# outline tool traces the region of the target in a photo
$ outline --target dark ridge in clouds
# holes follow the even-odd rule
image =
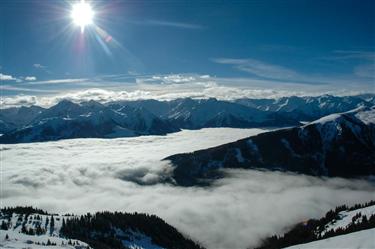
[[[375,183],[369,180],[348,180],[337,178],[321,178],[277,172],[236,170],[226,171],[227,177],[215,182],[213,186],[205,188],[196,187],[184,188],[159,183],[170,171],[170,165],[159,160],[171,154],[191,151],[216,145],[259,133],[260,129],[235,129],[221,128],[195,131],[184,131],[166,136],[151,136],[134,138],[105,140],[99,139],[79,139],[54,142],[3,146],[2,157],[3,176],[1,196],[4,205],[33,205],[54,212],[64,213],[69,212],[82,213],[106,210],[135,211],[156,214],[181,231],[209,248],[225,249],[230,248],[238,249],[256,245],[263,237],[286,231],[289,226],[311,217],[320,217],[328,210],[338,205],[368,201],[375,198]]]

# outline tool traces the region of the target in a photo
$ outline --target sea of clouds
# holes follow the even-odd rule
[[[235,249],[246,248],[257,245],[262,238],[277,233],[281,233],[295,223],[313,217],[320,217],[328,210],[342,204],[351,204],[375,199],[375,184],[371,181],[334,178],[326,179],[286,173],[249,170],[230,170],[228,177],[217,181],[210,187],[194,187],[184,188],[161,183],[171,173],[171,165],[162,159],[172,154],[192,151],[218,145],[266,131],[259,129],[240,129],[219,128],[194,131],[186,130],[164,136],[147,136],[132,138],[106,139],[76,139],[53,142],[11,145],[1,145],[1,206],[16,205],[33,205],[52,212],[65,213],[85,213],[89,211],[114,210],[131,212],[135,211],[156,214],[188,236],[210,248]]]
[[[0,100],[0,108],[4,108],[35,105],[46,107],[52,106],[63,99],[79,102],[93,100],[103,103],[112,101],[131,100],[153,99],[162,100],[171,100],[179,98],[216,98],[220,100],[230,100],[242,98],[278,98],[288,96],[316,96],[324,94],[331,94],[339,96],[355,95],[362,93],[374,93],[372,81],[367,88],[360,84],[352,84],[352,80],[339,81],[335,79],[335,83],[333,89],[331,84],[321,83],[312,84],[310,83],[289,83],[262,79],[236,78],[223,78],[206,75],[190,74],[169,74],[167,75],[155,75],[135,76],[117,75],[88,78],[66,79],[59,79],[40,81],[25,82],[17,84],[1,84],[0,89],[2,92],[2,97]],[[340,89],[336,88],[340,82]]]

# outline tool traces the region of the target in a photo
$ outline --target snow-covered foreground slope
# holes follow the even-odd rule
[[[257,134],[265,131],[257,129],[240,129],[218,128],[192,131],[188,130],[163,136],[148,136],[132,138],[110,139],[79,139],[29,144],[1,145],[2,189],[0,196],[4,206],[31,205],[56,213],[68,213],[83,214],[90,212],[106,210],[111,211],[142,212],[157,215],[186,235],[208,247],[218,249],[236,248],[240,249],[254,246],[263,238],[271,234],[282,233],[286,227],[309,218],[322,216],[328,210],[344,203],[351,204],[364,202],[373,199],[375,187],[371,182],[363,180],[348,180],[337,178],[325,179],[275,172],[266,172],[247,170],[230,170],[226,178],[219,180],[210,188],[183,188],[160,183],[170,171],[170,165],[160,160],[172,154],[192,151],[218,145]]]
[[[166,223],[158,217],[152,215],[133,213],[111,213],[107,212],[90,214],[83,216],[48,214],[44,212],[41,215],[40,210],[36,210],[30,207],[17,207],[15,208],[2,209],[0,212],[0,230],[1,234],[0,243],[0,248],[36,248],[54,246],[61,248],[88,249],[116,248],[119,249],[169,249],[178,248],[185,249],[204,249],[192,240],[186,238],[173,227]]]
[[[58,215],[54,215],[54,229],[50,230],[50,225],[45,226],[47,219],[51,219],[51,215],[35,214],[31,214],[24,226],[27,230],[34,229],[38,226],[42,226],[43,230],[46,226],[46,231],[39,235],[30,235],[22,233],[23,221],[20,220],[20,214],[13,213],[9,219],[0,213],[0,223],[5,222],[9,226],[8,230],[0,230],[0,248],[12,248],[16,249],[31,248],[41,249],[39,248],[54,248],[58,249],[62,248],[69,249],[87,249],[89,248],[87,244],[81,241],[72,239],[63,238],[58,235],[61,227],[63,218],[65,219],[69,218]]]
[[[77,240],[70,240],[76,245],[69,245],[69,240],[62,238],[54,236],[44,235],[37,236],[31,235],[27,235],[19,232],[15,230],[3,231],[5,230],[1,230],[0,244],[0,248],[19,249],[61,249],[87,249],[87,244],[81,241]],[[51,243],[55,243],[57,245],[47,245],[49,239]],[[9,239],[5,239],[5,235],[9,235]]]
[[[309,243],[296,245],[294,246],[288,247],[285,249],[371,249],[375,248],[375,229],[370,229],[343,235],[334,237]]]

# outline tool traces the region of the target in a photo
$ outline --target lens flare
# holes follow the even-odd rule
[[[84,32],[84,28],[88,25],[92,24],[93,23],[94,11],[93,11],[91,6],[83,0],[80,1],[82,2],[77,3],[72,6],[71,15],[71,17],[73,21],[73,23],[81,27],[81,32]]]

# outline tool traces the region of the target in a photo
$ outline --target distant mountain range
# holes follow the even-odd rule
[[[329,176],[352,177],[375,175],[375,108],[361,107],[351,111],[339,114],[332,114],[300,127],[281,129],[260,134],[237,141],[219,146],[190,153],[179,154],[171,156],[165,159],[171,161],[174,166],[173,177],[177,184],[185,186],[204,184],[205,180],[220,177],[220,168],[252,168],[289,171],[318,176]]]
[[[148,100],[128,101],[120,101],[103,104],[93,101],[78,103],[64,100],[48,109],[36,106],[0,109],[0,133],[4,134],[0,139],[0,143],[15,143],[48,141],[73,138],[103,138],[126,137],[144,135],[162,135],[184,129],[196,129],[212,127],[252,128],[259,127],[280,127],[301,125],[300,121],[310,121],[328,114],[346,111],[362,106],[369,107],[375,104],[375,95],[368,95],[341,97],[326,95],[317,97],[288,97],[277,99],[240,99],[232,101],[222,101],[214,99],[192,99],[188,98],[169,101]]]
[[[302,117],[306,121],[311,121],[333,113],[339,113],[348,111],[360,106],[367,106],[369,107],[375,105],[375,95],[371,94],[364,95],[338,97],[337,96],[325,95],[314,97],[298,97],[294,96],[288,97],[284,97],[277,99],[239,99],[234,102],[260,110],[275,112],[283,112],[290,113],[301,120]]]

